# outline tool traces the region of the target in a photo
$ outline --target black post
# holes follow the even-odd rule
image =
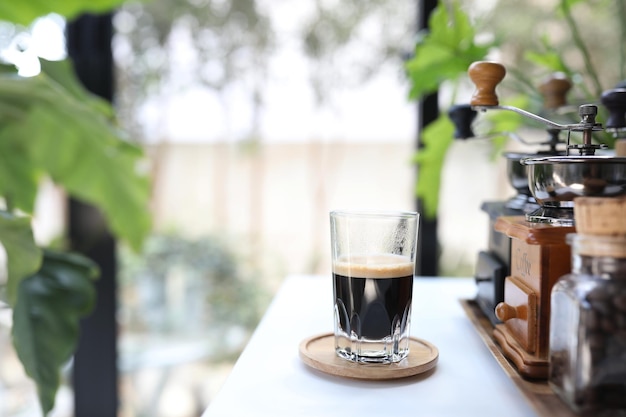
[[[420,242],[418,250],[418,258],[416,275],[420,276],[438,276],[439,248],[437,234],[437,218],[428,219],[422,214],[420,228]],[[424,146],[421,140],[421,133],[424,127],[438,118],[439,114],[438,97],[437,91],[424,97],[417,105],[418,117],[417,142],[416,146],[418,151]],[[428,20],[432,11],[437,7],[437,0],[420,0],[418,11],[418,30],[428,30]],[[417,210],[423,214],[423,202],[418,198],[416,202]],[[419,175],[419,165],[417,168],[417,175]]]
[[[96,284],[98,301],[94,312],[81,323],[79,345],[74,357],[73,378],[76,417],[116,417],[118,409],[116,294],[116,247],[114,238],[108,231],[99,210],[82,202],[70,199],[68,207],[69,211],[69,236],[72,248],[94,260],[100,267],[101,275]],[[87,90],[107,100],[112,101],[114,88],[113,73],[113,61],[111,45],[113,31],[111,14],[104,15],[84,15],[67,25],[67,46],[69,56],[74,63],[77,75]]]

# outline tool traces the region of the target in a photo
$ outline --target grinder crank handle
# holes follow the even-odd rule
[[[570,124],[559,124],[527,111],[511,106],[499,105],[499,101],[495,91],[497,84],[503,79],[506,74],[506,70],[503,65],[495,62],[485,61],[478,61],[471,64],[468,70],[468,75],[475,85],[476,89],[470,101],[470,105],[476,110],[485,111],[489,109],[496,109],[513,111],[526,117],[545,124],[548,128],[573,131],[581,131],[590,138],[591,131],[602,130],[602,126],[594,121],[597,113],[597,107],[593,105],[584,105],[579,107],[580,115],[583,118],[580,123]],[[586,139],[584,143],[588,143]]]
[[[468,69],[468,74],[476,88],[470,100],[470,105],[476,107],[498,106],[499,102],[498,97],[495,91],[496,86],[501,82],[506,74],[506,70],[504,66],[496,62],[484,61],[478,61],[471,64]]]

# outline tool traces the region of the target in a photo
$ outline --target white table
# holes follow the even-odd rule
[[[418,278],[415,282],[411,335],[427,340],[439,348],[439,361],[434,372],[427,375],[392,381],[361,381],[327,375],[304,365],[299,358],[299,342],[307,337],[333,331],[332,285],[330,277],[314,276],[291,276],[286,279],[222,388],[202,417],[245,416],[291,416],[342,417],[391,416],[450,417],[493,416],[522,417],[537,416],[513,383],[506,375],[489,351],[465,314],[459,300],[475,297],[475,284],[471,278]]]

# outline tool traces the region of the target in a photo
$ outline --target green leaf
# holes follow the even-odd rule
[[[56,1],[34,0],[22,0],[20,1],[4,1],[0,2],[0,19],[12,22],[26,26],[33,22],[36,18],[52,13],[57,13],[69,19],[71,19],[84,12],[101,13],[108,11],[116,7],[125,2],[125,0],[68,0]]]
[[[4,184],[0,178],[0,192],[11,192],[14,196],[14,206],[30,213],[34,204],[35,186],[38,179],[44,172],[75,197],[95,205],[102,210],[113,232],[137,250],[150,229],[150,218],[148,209],[149,187],[148,177],[139,171],[143,158],[142,150],[125,139],[112,121],[113,111],[107,103],[83,91],[73,79],[70,66],[66,63],[46,62],[43,66],[45,72],[35,77],[25,78],[0,73],[0,110],[4,107],[14,109],[14,116],[3,120],[0,129],[0,151],[3,147],[21,150],[16,154],[24,161],[19,170]]]
[[[572,70],[567,65],[563,59],[563,53],[555,48],[552,44],[546,34],[540,38],[543,50],[539,52],[535,51],[527,51],[524,55],[525,59],[539,66],[544,68],[550,72],[562,72],[571,78],[573,74]]]
[[[467,61],[461,57],[455,54],[453,50],[445,49],[433,44],[426,44],[419,47],[415,57],[406,63],[405,68],[410,76],[411,82],[410,98],[418,98],[423,95],[436,90],[443,81],[456,79],[467,71],[469,65]]]
[[[452,49],[459,49],[464,50],[471,47],[475,33],[470,21],[469,16],[463,12],[458,2],[452,1],[450,4],[450,14],[445,3],[441,2],[439,4],[433,12],[429,20],[429,26],[431,29],[430,39],[440,45],[445,45]]]
[[[8,271],[7,294],[9,305],[14,306],[17,299],[17,294],[20,283],[23,279],[39,269],[42,259],[41,251],[36,245],[34,241],[31,226],[31,219],[27,217],[19,217],[7,212],[0,210],[0,242],[4,248],[7,254],[7,267]]]
[[[93,281],[97,276],[98,272],[97,266],[91,261],[79,255],[55,252],[46,249],[40,271],[21,281],[18,292],[18,300],[13,311],[13,322],[12,333],[14,346],[27,374],[36,382],[40,403],[45,416],[53,407],[55,396],[60,383],[60,369],[71,357],[76,348],[78,341],[80,319],[90,313],[95,305],[96,293]]]
[[[107,129],[108,125],[89,117],[91,113],[75,109],[70,113],[67,108],[38,107],[32,113],[29,121],[35,128],[33,156],[46,170],[54,181],[64,186],[73,196],[94,204],[102,209],[116,235],[126,239],[133,248],[138,249],[150,228],[150,222],[147,204],[149,189],[148,177],[139,175],[138,168],[139,158],[142,154],[139,149],[128,143],[117,141],[114,133]],[[53,137],[47,132],[57,132]]]
[[[438,207],[442,168],[447,150],[453,141],[454,129],[454,125],[446,115],[440,115],[436,120],[423,129],[422,134],[422,141],[425,145],[424,148],[418,150],[414,156],[413,161],[419,165],[416,189],[417,196],[422,199],[424,210],[423,215],[429,219],[436,218]]]
[[[0,196],[3,196],[9,208],[18,208],[29,214],[33,212],[38,189],[38,185],[42,172],[33,162],[29,155],[29,144],[19,140],[19,136],[15,134],[13,130],[16,124],[6,123],[4,128],[0,128]]]
[[[492,44],[480,46],[474,42],[475,33],[468,16],[462,10],[457,2],[452,2],[450,14],[444,4],[440,3],[433,12],[429,20],[430,30],[416,46],[414,57],[405,63],[405,68],[411,82],[410,98],[415,99],[436,90],[443,81],[450,80],[455,80],[466,73],[467,69],[472,62],[484,59]]]
[[[72,64],[69,60],[59,61],[50,61],[40,58],[41,71],[53,81],[65,90],[64,92],[88,106],[94,111],[100,113],[104,116],[113,121],[114,119],[114,110],[106,100],[98,96],[89,93],[83,86],[76,77]]]
[[[525,52],[525,58],[531,62],[535,64],[548,70],[556,72],[556,71],[565,72],[566,68],[562,59],[561,55],[555,52],[547,52],[541,53],[530,51]]]

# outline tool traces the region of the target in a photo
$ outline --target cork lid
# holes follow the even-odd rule
[[[589,235],[612,236],[626,236],[626,195],[619,197],[579,197],[574,199],[574,215],[577,233]]]

